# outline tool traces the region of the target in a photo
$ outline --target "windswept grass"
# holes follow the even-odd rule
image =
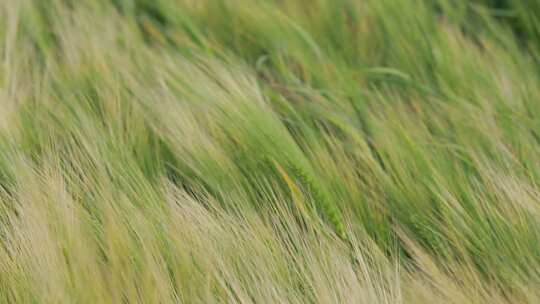
[[[536,303],[540,302],[540,8],[537,1],[354,0],[77,0],[0,0],[0,303]]]

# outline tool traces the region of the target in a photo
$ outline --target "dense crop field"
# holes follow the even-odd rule
[[[540,303],[540,0],[5,0],[0,0],[0,303]]]

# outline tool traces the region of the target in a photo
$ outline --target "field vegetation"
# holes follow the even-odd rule
[[[540,1],[533,0],[19,0],[0,0],[0,303],[513,303],[540,303]]]

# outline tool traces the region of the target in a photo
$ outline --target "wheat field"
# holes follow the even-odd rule
[[[487,303],[540,303],[540,1],[531,0],[0,0],[0,303]]]

